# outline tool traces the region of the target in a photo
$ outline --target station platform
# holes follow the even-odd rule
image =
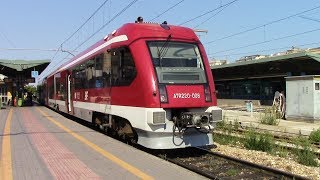
[[[260,120],[262,116],[264,111],[264,107],[256,108],[257,109],[253,112],[246,112],[243,107],[235,107],[231,108],[231,107],[226,108],[222,107],[223,111],[223,116],[225,120],[225,121],[235,123],[233,122],[238,122],[240,126],[244,128],[247,127],[251,127],[259,129],[271,131],[274,134],[285,134],[291,136],[303,135],[304,136],[309,136],[311,132],[320,128],[320,121],[317,121],[313,122],[309,120],[301,119],[290,120],[278,119],[279,123],[278,125],[269,125],[261,124]]]
[[[9,107],[0,111],[0,179],[4,180],[17,179],[101,179],[206,179],[206,178],[161,159],[136,149],[132,147],[93,130],[67,118],[45,107],[39,106],[34,106],[30,107]]]

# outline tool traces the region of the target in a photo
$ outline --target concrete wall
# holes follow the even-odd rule
[[[217,102],[218,106],[235,106],[233,105],[239,106],[237,105],[241,106],[245,105],[245,101],[247,100],[241,99],[217,99]],[[271,104],[272,106],[272,101],[265,102],[261,102],[261,100],[251,100],[254,106],[269,105]]]

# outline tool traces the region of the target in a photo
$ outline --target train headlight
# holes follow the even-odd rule
[[[168,103],[168,98],[166,89],[165,85],[159,85],[159,89],[160,101],[162,103]]]
[[[165,112],[153,112],[153,124],[164,124],[165,122]]]
[[[200,121],[201,123],[201,125],[208,125],[209,121],[209,117],[207,116],[202,116]]]
[[[211,95],[210,88],[208,84],[205,84],[204,87],[205,101],[207,102],[211,102],[212,100]]]
[[[222,121],[222,110],[220,109],[215,109],[211,111],[212,117],[211,123],[212,121],[212,123]]]

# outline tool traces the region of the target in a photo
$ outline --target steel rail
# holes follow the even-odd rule
[[[207,152],[212,155],[216,156],[233,161],[239,163],[255,168],[267,171],[273,173],[273,174],[283,176],[287,178],[298,180],[305,180],[309,179],[309,178],[298,175],[288,172],[277,169],[270,167],[254,163],[241,159],[236,158],[231,156],[226,155],[203,148],[197,148]]]

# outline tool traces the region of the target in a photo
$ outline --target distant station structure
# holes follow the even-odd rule
[[[50,60],[8,60],[0,59],[0,98],[1,106],[6,105],[12,104],[13,100],[16,96],[18,97],[22,96],[24,86],[30,83],[34,83],[36,76],[42,72],[46,68],[50,62]]]
[[[218,100],[218,104],[229,105],[242,104],[243,106],[245,100],[252,100],[255,105],[272,105],[276,90],[279,92],[283,91],[286,92],[286,77],[312,75],[320,75],[320,48],[304,49],[293,48],[284,52],[268,55],[256,55],[246,56],[232,63],[211,62],[211,68],[213,76],[214,76]]]

